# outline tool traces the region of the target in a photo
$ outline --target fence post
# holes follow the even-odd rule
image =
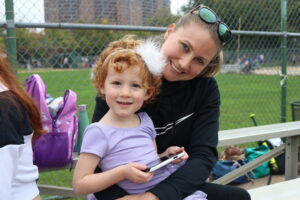
[[[286,107],[287,85],[287,39],[287,0],[281,0],[281,31],[286,34],[284,34],[281,39],[281,79],[280,83],[281,87],[281,122],[286,122]]]
[[[17,59],[16,40],[16,35],[14,17],[14,11],[13,0],[5,0],[6,19],[6,28],[7,34],[6,38],[7,50],[8,57],[15,73],[16,73],[17,65]]]
[[[79,120],[78,127],[77,141],[75,146],[74,151],[79,153],[80,151],[81,146],[83,137],[83,134],[86,127],[88,126],[89,122],[88,116],[86,108],[87,108],[87,105],[85,104],[80,104],[82,105],[78,105],[78,116]]]

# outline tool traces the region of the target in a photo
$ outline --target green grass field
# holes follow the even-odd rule
[[[253,126],[253,124],[249,117],[250,113],[255,113],[257,121],[259,125],[279,123],[281,119],[281,95],[280,76],[258,75],[225,74],[224,74],[216,76],[220,88],[221,98],[221,105],[220,130],[236,128]],[[300,90],[299,86],[300,82],[299,76],[289,76],[287,83],[286,117],[286,121],[291,121],[291,110],[290,103],[296,100],[300,100]]]
[[[249,116],[251,113],[255,113],[256,119],[259,125],[279,123],[281,118],[281,97],[280,76],[255,75],[227,74],[221,74],[215,77],[218,82],[221,95],[221,105],[220,130],[254,126]],[[90,70],[47,70],[32,72],[19,72],[20,80],[24,81],[30,74],[37,73],[43,78],[47,86],[47,92],[54,97],[63,96],[65,89],[71,89],[77,93],[78,97],[78,104],[87,104],[88,112],[90,119],[92,115],[95,104],[95,100],[96,92],[90,80]],[[39,183],[54,185],[71,187],[72,173],[67,170],[53,172],[41,173]],[[296,100],[300,100],[300,79],[297,75],[288,77],[287,96],[287,102],[286,106],[287,116],[286,121],[291,121],[291,114],[290,103]]]
[[[250,113],[255,113],[259,125],[276,123],[280,122],[281,110],[281,89],[279,84],[280,80],[279,76],[255,75],[227,74],[220,74],[216,76],[218,82],[221,95],[221,105],[220,128],[221,130],[244,127],[248,127],[253,125],[249,117]],[[71,89],[78,94],[78,104],[87,104],[88,113],[91,120],[91,118],[95,104],[95,100],[96,92],[90,80],[90,70],[84,69],[81,70],[47,70],[32,72],[19,72],[21,81],[24,81],[30,74],[37,73],[42,77],[47,87],[47,92],[51,94],[54,97],[63,96],[65,89]],[[300,100],[300,88],[299,90],[300,81],[299,76],[288,76],[287,108],[287,121],[291,121],[290,107],[290,103],[296,100]]]

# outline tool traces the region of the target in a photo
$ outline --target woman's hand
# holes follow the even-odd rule
[[[146,192],[146,193],[135,195],[127,195],[121,198],[117,199],[118,200],[159,200],[155,195],[149,192]]]
[[[153,177],[153,173],[151,172],[145,172],[141,171],[144,170],[148,167],[147,166],[139,163],[136,163],[132,162],[125,165],[123,165],[123,170],[125,178],[133,182],[140,183],[144,183],[149,181]]]
[[[168,157],[176,154],[181,152],[185,152],[186,153],[185,154],[180,158],[172,162],[172,164],[176,164],[183,161],[188,159],[189,157],[187,153],[185,151],[184,148],[185,147],[172,146],[170,147],[168,147],[164,153],[160,154],[160,158],[161,157],[167,156]]]

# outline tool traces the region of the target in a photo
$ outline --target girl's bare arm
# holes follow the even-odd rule
[[[152,174],[140,171],[147,168],[147,166],[137,163],[129,163],[125,165],[122,165],[107,171],[99,173],[94,174],[94,170],[100,161],[99,157],[93,154],[86,153],[82,153],[79,157],[74,173],[73,180],[73,189],[76,194],[80,195],[84,195],[101,191],[105,189],[126,179],[130,180],[134,182],[147,182],[152,178]]]

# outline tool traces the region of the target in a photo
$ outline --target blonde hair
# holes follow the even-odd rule
[[[174,32],[175,30],[176,32],[179,28],[183,28],[191,24],[192,22],[208,30],[210,34],[218,49],[217,53],[211,61],[203,70],[198,76],[205,77],[211,77],[215,75],[219,72],[220,72],[222,64],[223,64],[223,53],[222,49],[223,47],[222,43],[219,38],[217,31],[218,27],[217,24],[209,24],[205,22],[201,19],[195,14],[188,12],[178,20],[175,24]]]
[[[115,71],[120,73],[129,68],[136,67],[140,68],[140,77],[142,81],[142,86],[148,91],[153,90],[152,96],[144,103],[149,103],[153,101],[159,92],[159,88],[161,84],[161,75],[154,75],[149,71],[147,66],[143,60],[138,54],[133,51],[120,51],[126,49],[131,50],[143,42],[142,40],[137,40],[135,35],[126,35],[122,39],[115,41],[111,42],[104,50],[100,55],[96,63],[96,65],[93,71],[93,82],[97,90],[101,97],[105,97],[101,92],[101,88],[103,88],[107,76],[108,70],[111,66]]]

